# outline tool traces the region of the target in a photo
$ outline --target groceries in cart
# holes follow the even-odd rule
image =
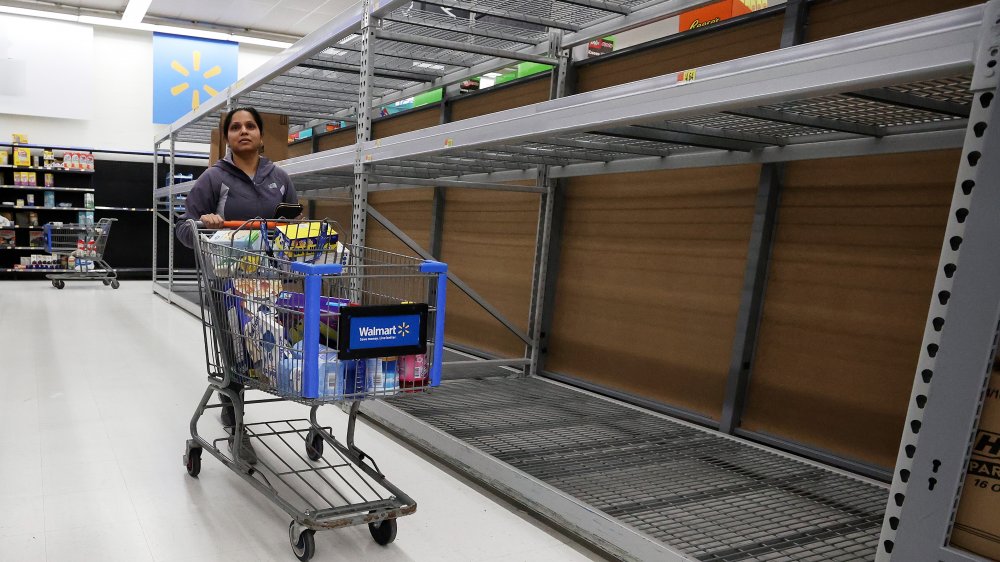
[[[231,362],[237,372],[244,373],[252,380],[285,396],[302,396],[306,351],[306,295],[299,290],[286,290],[282,280],[255,277],[226,279],[222,283],[221,293],[232,353]],[[341,311],[345,307],[358,306],[347,298],[320,295],[317,316],[318,399],[335,400],[391,395],[403,390],[420,389],[428,385],[427,354],[351,359],[341,359],[338,347]],[[289,282],[290,287],[299,283]]]

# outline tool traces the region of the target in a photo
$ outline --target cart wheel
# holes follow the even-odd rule
[[[202,449],[200,448],[191,448],[186,455],[186,461],[185,463],[188,474],[192,477],[198,478],[201,468],[201,455]]]
[[[105,286],[109,286],[111,283],[111,279],[104,279],[102,281]]]
[[[311,431],[307,434],[306,443],[306,450],[308,458],[313,461],[317,461],[322,458],[324,447],[324,441],[322,437],[318,432]]]
[[[387,519],[377,523],[369,523],[369,529],[374,540],[380,545],[384,546],[393,542],[396,536],[397,530],[397,524],[395,519]]]
[[[52,283],[53,287],[57,289],[62,289],[66,286],[65,285],[64,281],[60,280],[53,280]]]
[[[120,285],[119,281],[115,279],[110,282],[112,289],[117,289],[121,286]]]
[[[289,538],[293,553],[300,561],[307,562],[315,555],[315,542],[314,537],[315,531],[311,529],[304,530],[299,536],[297,542],[292,542],[295,540],[292,536],[292,529],[295,522],[289,524]]]

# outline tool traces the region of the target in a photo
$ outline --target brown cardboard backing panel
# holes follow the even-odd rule
[[[796,162],[788,165],[780,207],[756,356],[742,426],[888,469],[894,466],[917,361],[959,161],[958,151],[934,152]]]
[[[288,145],[288,158],[291,158],[312,153],[312,138]]]
[[[350,238],[352,214],[352,207],[350,202],[344,202],[325,200],[317,200],[314,216],[308,217],[312,219],[330,219],[338,223],[341,228],[339,232],[341,239],[346,242],[350,242]],[[307,208],[308,197],[302,197],[300,193],[300,197],[303,204]]]
[[[322,151],[349,146],[355,144],[355,131],[352,126],[351,128],[345,129],[331,133],[322,135],[318,138],[317,143],[318,150]]]
[[[584,92],[695,68],[706,65],[779,49],[783,18],[780,13],[772,16],[735,26],[693,36],[659,46],[585,65],[579,67],[577,78],[577,92]]]
[[[806,32],[806,41],[814,41],[939,13],[982,3],[980,0],[882,0],[875,2],[868,0],[824,0],[810,4]]]
[[[433,105],[426,108],[405,113],[374,121],[372,125],[372,138],[383,138],[440,124],[441,109],[439,105]]]
[[[547,369],[716,418],[720,416],[734,333],[760,169],[755,165],[572,178],[567,185],[565,219],[553,325],[548,348]]]
[[[527,329],[539,199],[537,194],[449,188],[445,190],[444,223],[442,243],[442,258],[453,272],[522,330]],[[506,356],[523,357],[525,347],[522,341],[456,287],[449,285],[446,333],[448,340]]]
[[[478,94],[455,100],[452,105],[451,121],[456,121],[549,100],[550,81],[547,75],[508,86],[504,86]]]
[[[420,188],[394,191],[374,192],[369,195],[369,205],[384,216],[426,250],[429,246],[433,193],[433,188]],[[367,217],[366,246],[374,248],[417,257],[419,256],[371,216]]]
[[[995,363],[983,408],[979,427],[973,442],[972,454],[951,538],[951,545],[994,560],[1000,559],[1000,371]]]

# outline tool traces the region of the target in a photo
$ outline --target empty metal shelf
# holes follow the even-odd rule
[[[488,484],[510,481],[522,484],[497,486],[519,502],[539,510],[538,489],[548,487],[601,516],[601,529],[589,529],[575,512],[541,513],[576,533],[582,539],[617,556],[647,560],[650,552],[642,540],[660,543],[665,559],[712,561],[776,560],[857,561],[873,559],[887,498],[885,486],[659,415],[535,377],[450,381],[429,395],[417,399],[395,400],[365,413]],[[493,459],[487,470],[452,455],[457,442]],[[384,410],[394,407],[407,418],[394,417]]]

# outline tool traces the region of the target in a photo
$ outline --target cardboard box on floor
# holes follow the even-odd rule
[[[994,560],[1000,560],[1000,368],[995,362],[981,416],[980,426],[973,443],[973,449],[951,538],[951,545]]]
[[[288,117],[284,115],[261,113],[264,131],[263,138],[264,147],[263,155],[273,161],[280,161],[288,158]],[[219,126],[212,130],[211,137],[211,144],[209,154],[209,166],[214,165],[214,163],[225,155],[227,147],[226,136],[222,131],[222,123],[224,116],[220,118]]]

